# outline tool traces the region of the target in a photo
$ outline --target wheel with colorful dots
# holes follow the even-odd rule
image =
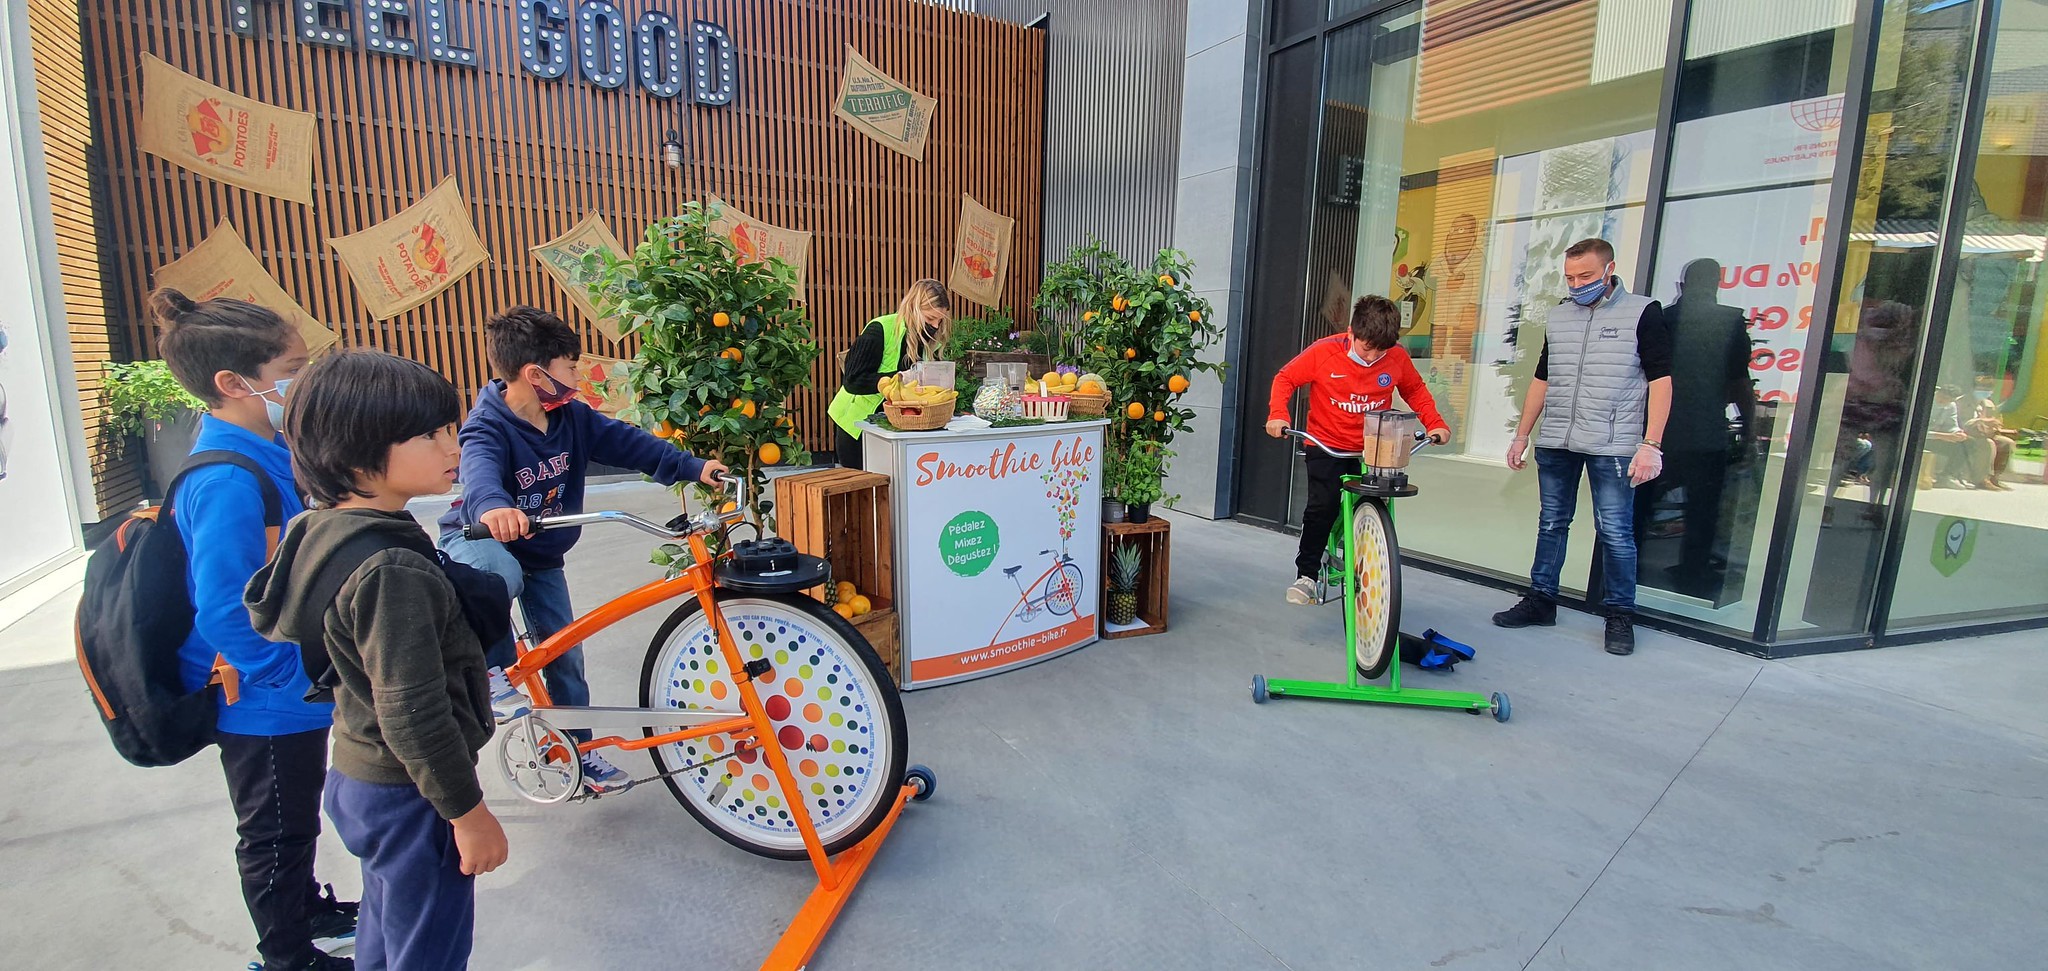
[[[886,818],[906,774],[906,729],[897,687],[871,646],[851,624],[813,599],[792,595],[744,595],[720,589],[716,601],[744,661],[767,660],[774,668],[755,685],[776,732],[767,742],[781,746],[799,790],[800,803],[792,806],[758,748],[737,747],[729,736],[714,736],[660,746],[651,751],[666,784],[688,812],[727,841],[753,853],[779,859],[803,859],[806,853],[793,812],[807,812],[827,853],[835,853],[859,842]],[[698,602],[692,599],[669,617],[651,642],[643,672],[641,703],[646,708],[739,712],[740,700],[715,633]]]
[[[1350,540],[1357,583],[1353,611],[1354,662],[1361,676],[1369,679],[1381,676],[1397,652],[1399,633],[1400,583],[1398,553],[1391,517],[1385,505],[1376,499],[1359,497],[1354,504]]]

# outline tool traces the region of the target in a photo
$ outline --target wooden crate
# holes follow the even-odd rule
[[[1166,519],[1154,516],[1142,524],[1120,523],[1103,523],[1101,615],[1104,619],[1103,639],[1133,637],[1166,632],[1168,625],[1170,566],[1170,525]],[[1107,625],[1109,593],[1110,558],[1118,544],[1138,543],[1143,551],[1143,561],[1137,586],[1138,598],[1137,618],[1145,627],[1124,631],[1110,631]]]
[[[903,673],[899,658],[893,563],[893,527],[889,478],[879,474],[847,469],[834,469],[777,478],[775,485],[778,534],[790,540],[800,552],[824,558],[831,565],[833,581],[848,580],[871,601],[872,611],[854,621],[900,681]],[[806,591],[822,601],[827,590],[822,586]]]

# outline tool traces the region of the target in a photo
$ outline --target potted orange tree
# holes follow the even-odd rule
[[[1172,503],[1159,488],[1173,453],[1166,447],[1178,432],[1187,430],[1195,412],[1179,404],[1198,372],[1222,372],[1222,363],[1201,360],[1200,354],[1222,336],[1210,304],[1188,286],[1192,264],[1181,250],[1162,249],[1147,267],[1137,267],[1093,238],[1050,267],[1035,305],[1045,330],[1077,330],[1080,368],[1103,377],[1112,399],[1105,445],[1104,502]]]
[[[728,241],[709,230],[709,214],[693,201],[681,215],[650,224],[641,242],[623,259],[601,252],[586,255],[581,277],[605,315],[619,319],[621,331],[639,339],[639,348],[628,368],[627,385],[636,402],[623,416],[698,456],[720,460],[747,479],[746,511],[752,520],[772,529],[772,504],[764,498],[768,469],[779,464],[808,464],[809,458],[789,414],[788,397],[808,379],[819,348],[812,338],[806,310],[797,300],[794,270],[779,259],[741,264]],[[702,500],[715,501],[715,491],[693,485]]]

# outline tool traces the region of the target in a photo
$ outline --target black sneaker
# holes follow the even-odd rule
[[[322,895],[314,902],[310,916],[311,938],[316,941],[351,941],[355,938],[360,906],[358,902],[337,900],[331,884],[324,887]]]
[[[1493,625],[1505,628],[1521,628],[1531,626],[1554,626],[1556,622],[1556,605],[1554,601],[1532,594],[1523,597],[1513,606],[1492,616]]]
[[[322,952],[318,952],[307,963],[297,967],[292,971],[354,971],[355,966],[352,957],[339,957]],[[249,962],[245,971],[264,971],[264,964],[261,960]]]
[[[1632,617],[1625,615],[1611,615],[1606,619],[1605,634],[1605,650],[1612,655],[1629,655],[1633,653],[1635,646]]]

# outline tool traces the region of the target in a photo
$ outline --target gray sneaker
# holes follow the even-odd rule
[[[493,714],[497,723],[503,724],[530,713],[531,705],[525,695],[512,685],[501,669],[493,667],[488,672]]]
[[[1300,605],[1313,605],[1317,603],[1317,586],[1315,580],[1305,576],[1299,578],[1287,588],[1285,596],[1288,603]]]

